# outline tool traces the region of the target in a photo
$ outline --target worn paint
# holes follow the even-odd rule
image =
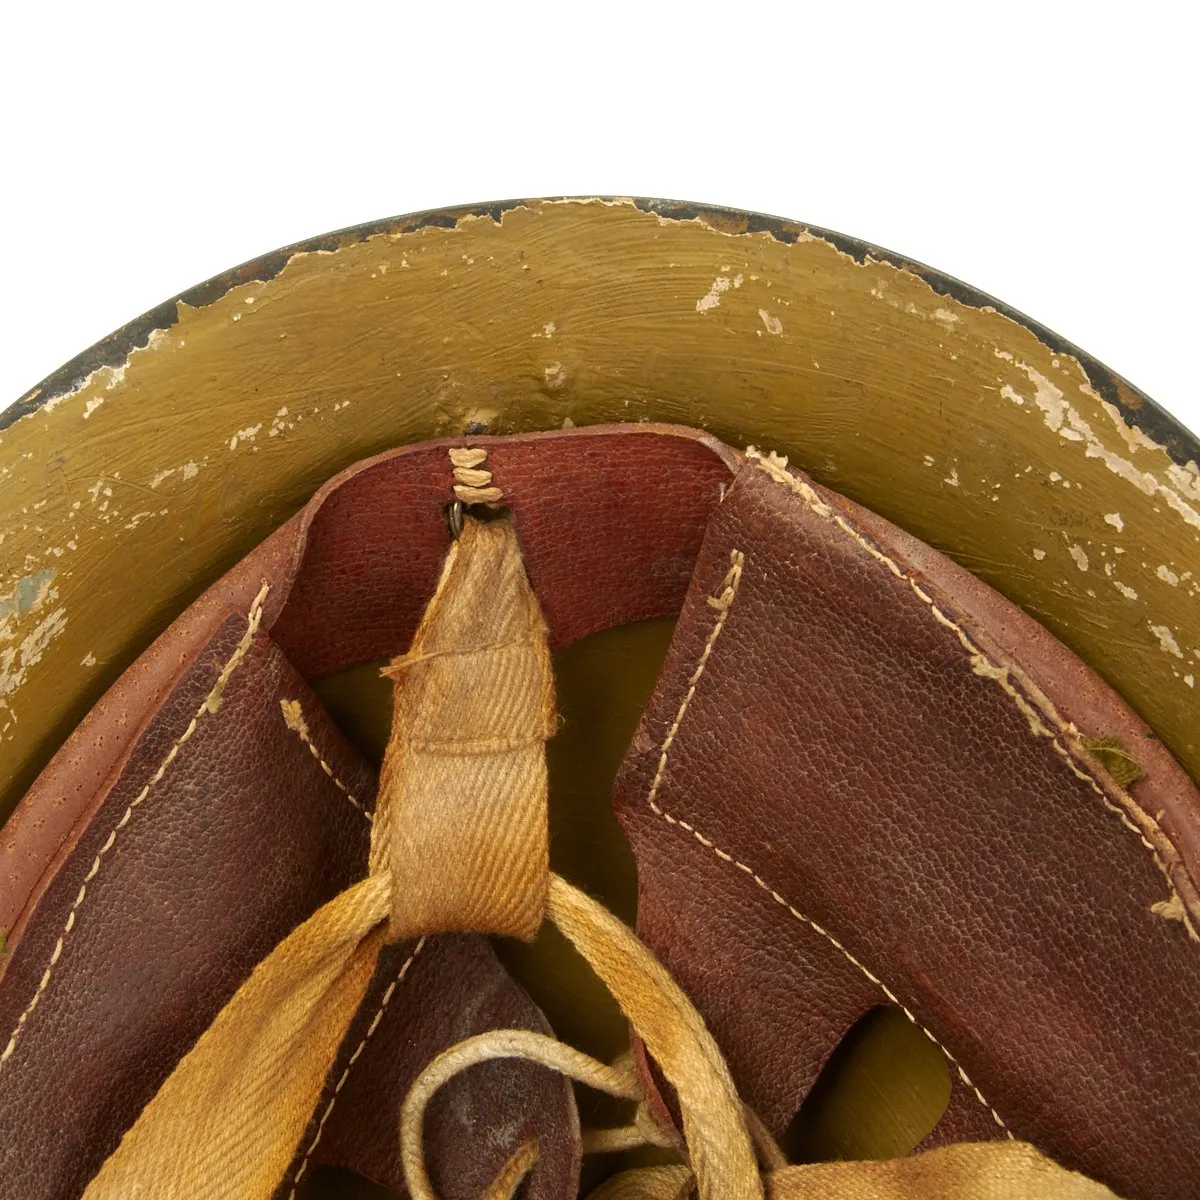
[[[71,364],[17,407],[26,414],[0,434],[0,596],[51,565],[69,620],[21,675],[21,740],[0,741],[0,788],[20,788],[85,698],[92,698],[189,597],[292,512],[336,468],[388,446],[481,425],[498,432],[609,420],[671,420],[703,425],[732,443],[768,442],[819,478],[939,546],[1033,611],[1118,685],[1197,775],[1200,771],[1196,694],[1150,627],[1167,628],[1185,660],[1200,662],[1200,612],[1196,584],[1182,569],[1200,558],[1200,477],[1187,442],[1138,395],[1086,357],[959,285],[871,248],[784,222],[628,201],[565,201],[510,205],[385,223],[268,257],[151,314],[118,341]],[[16,648],[51,609],[22,620]],[[1088,555],[1086,574],[1067,560],[1071,544]],[[1121,558],[1120,579],[1099,567]],[[95,654],[96,669],[79,671],[84,655]],[[1159,564],[1178,576],[1177,586],[1157,574]]]
[[[768,312],[766,309],[761,308],[757,311],[767,332],[775,336],[781,335],[783,331],[782,321],[777,317]]]

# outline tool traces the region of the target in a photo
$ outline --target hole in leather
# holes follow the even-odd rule
[[[950,1102],[951,1080],[946,1059],[939,1049],[894,1006],[881,1006],[870,1011],[849,1030],[832,1054],[780,1142],[790,1162],[891,1158],[908,1154],[934,1129]]]

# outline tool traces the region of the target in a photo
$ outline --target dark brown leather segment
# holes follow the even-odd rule
[[[0,1140],[0,1193],[13,1200],[73,1200],[81,1191],[173,1067],[261,958],[302,919],[364,873],[375,775],[326,717],[317,699],[269,638],[261,633],[241,651],[247,616],[229,616],[194,661],[133,747],[124,771],[44,895],[14,955],[0,995],[0,1020],[6,1035],[26,1012],[11,1055],[0,1067],[0,1127],[16,1134]],[[420,957],[422,985],[415,993],[396,989],[387,1024],[382,1022],[355,1065],[384,1090],[383,1096],[355,1095],[369,1110],[387,1111],[403,1081],[386,1073],[398,1061],[424,1063],[440,1046],[448,1011],[480,1022],[496,1011],[519,1024],[545,1028],[535,1007],[506,976],[484,939],[431,939]],[[488,1138],[464,1158],[501,1164],[518,1144],[505,1136],[536,1127],[548,1149],[540,1171],[539,1196],[572,1196],[577,1173],[574,1106],[566,1084],[553,1077],[522,1078],[518,1094],[501,1069],[461,1081],[458,1108],[495,1114],[475,1130]],[[377,1148],[366,1131],[344,1149],[339,1164],[359,1169],[394,1151],[396,1128],[373,1130],[389,1144]],[[454,1111],[430,1116],[433,1147],[468,1135]],[[280,705],[285,700],[301,702],[309,742],[287,725]],[[343,1096],[342,1116],[354,1112]],[[370,1061],[386,1063],[383,1077]]]
[[[0,832],[0,930],[7,931],[9,944],[14,946],[22,935],[39,880],[62,862],[125,765],[131,746],[200,651],[231,613],[247,614],[263,583],[285,577],[294,554],[298,523],[293,520],[274,533],[183,613],[123,674],[63,744]],[[0,955],[0,979],[8,961]],[[268,614],[276,597],[269,596]]]
[[[347,1167],[401,1194],[406,1194],[399,1154],[399,1110],[410,1084],[436,1054],[463,1039],[493,1028],[521,1028],[553,1033],[539,1010],[509,978],[483,937],[445,936],[427,941],[425,950],[412,958],[412,944],[389,948],[345,1041],[296,1163],[276,1195],[286,1200],[323,1116],[325,1123],[304,1174],[321,1164]],[[536,1136],[539,1144],[539,1162],[521,1194],[527,1200],[561,1200],[573,1196],[580,1166],[580,1144],[570,1084],[564,1077],[529,1063],[504,1061],[472,1067],[443,1088],[432,1101],[426,1119],[425,1148],[431,1176],[441,1200],[479,1200],[515,1149]],[[340,1094],[333,1091],[349,1067]],[[388,988],[400,979],[386,1004]]]
[[[469,444],[489,450],[487,465],[513,514],[527,570],[549,626],[552,645],[561,646],[593,632],[639,619],[676,614],[685,594],[707,520],[731,478],[732,453],[710,439],[665,428],[637,426],[510,438],[470,438],[429,443],[362,464],[317,493],[305,522],[303,555],[286,605],[271,632],[302,674],[312,679],[396,652],[408,645],[428,596],[433,592],[448,543],[445,508],[453,496],[448,446]]]
[[[301,699],[334,767],[351,789],[372,796],[372,777],[321,715],[315,698],[267,638],[259,635],[229,676],[218,710],[199,717],[192,737],[181,741],[225,666],[234,660],[248,623],[245,615],[229,617],[190,667],[132,751],[126,769],[46,892],[12,960],[0,994],[0,1019],[5,1039],[38,994],[0,1079],[0,1166],[6,1198],[77,1197],[174,1065],[254,966],[293,927],[365,869],[365,818],[345,800],[281,717],[280,699]],[[38,986],[62,936],[62,947],[44,988]],[[130,806],[149,782],[151,788],[137,807]],[[76,915],[70,932],[62,934],[72,908]]]
[[[848,1022],[892,993],[954,1058],[985,1097],[978,1126],[986,1131],[994,1108],[1015,1135],[1139,1200],[1192,1197],[1200,1169],[1200,950],[1181,925],[1150,912],[1167,894],[1167,882],[1148,849],[1077,773],[1026,716],[910,585],[836,524],[749,464],[713,518],[664,673],[618,783],[618,811],[639,860],[639,929],[707,1016],[741,1086],[777,1130]],[[706,600],[719,594],[734,548],[746,555],[738,591],[698,681],[694,675],[720,616]],[[696,688],[673,738],[654,804],[647,802],[663,749],[692,680]],[[888,526],[877,518],[873,534],[902,576],[910,574],[898,544],[883,543]],[[967,621],[924,577],[917,580],[951,621]],[[821,493],[842,514],[852,507]],[[1023,666],[1039,682],[1038,661]],[[1197,804],[1191,789],[1178,806]]]
[[[230,612],[247,612],[263,582],[270,584],[263,625],[307,678],[404,650],[432,588],[449,539],[443,510],[452,495],[447,448],[468,443],[489,448],[497,484],[503,485],[521,536],[529,572],[558,646],[595,629],[677,612],[708,516],[731,477],[738,456],[714,439],[691,429],[646,424],[496,438],[458,438],[404,447],[354,465],[324,485],[308,505],[205,593],[126,671],[51,761],[5,826],[0,841],[0,928],[15,948],[44,888],[117,778],[130,745],[214,630]],[[0,954],[0,978],[9,958]]]

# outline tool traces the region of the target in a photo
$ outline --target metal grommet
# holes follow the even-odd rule
[[[456,500],[447,508],[447,516],[450,534],[453,540],[458,540],[463,530],[464,522],[465,506],[461,500]]]

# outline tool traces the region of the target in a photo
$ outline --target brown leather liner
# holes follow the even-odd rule
[[[780,1133],[843,1034],[872,1006],[901,1005],[950,1057],[955,1094],[934,1141],[1016,1135],[1138,1200],[1183,1200],[1200,1176],[1200,948],[1182,924],[1154,910],[1171,895],[1160,849],[1129,823],[1129,798],[1057,728],[1025,681],[1033,680],[1063,714],[1143,748],[1145,735],[1122,704],[1053,640],[936,555],[882,521],[801,479],[807,499],[748,463],[714,516],[664,671],[618,781],[618,811],[639,863],[639,931],[703,1010],[747,1100]],[[1182,829],[1199,808],[1196,791],[1176,765],[1147,756],[1151,777],[1137,786],[1143,808],[1166,809]],[[723,620],[708,598],[721,595],[735,548],[745,556],[735,596]],[[1171,881],[1193,882],[1197,862],[1163,838],[1176,857]]]
[[[104,834],[90,818],[115,806],[148,768],[132,751],[154,743],[155,724],[193,671],[211,668],[216,638],[233,636],[268,583],[256,653],[279,653],[308,680],[404,648],[433,584],[448,540],[441,508],[449,497],[448,445],[483,444],[512,510],[555,645],[608,626],[685,609],[674,650],[625,768],[622,808],[642,871],[642,929],[707,1012],[748,1097],[774,1126],[788,1118],[836,1039],[881,993],[828,939],[797,938],[798,922],[758,885],[678,824],[671,829],[644,804],[663,738],[714,623],[713,595],[738,544],[767,581],[748,574],[663,780],[677,808],[723,824],[725,853],[771,864],[771,879],[876,971],[966,1069],[940,1136],[983,1137],[998,1129],[992,1111],[1066,1161],[1151,1198],[1183,1195],[1172,1181],[1196,1176],[1194,1092],[1180,1087],[1200,1069],[1196,1015],[1200,953],[1180,924],[1149,911],[1166,893],[1157,852],[1184,901],[1194,900],[1200,803],[1185,775],[1123,704],[1055,640],[979,582],[888,524],[829,492],[813,492],[909,573],[993,661],[1012,658],[1010,683],[1036,708],[1031,682],[1082,732],[1120,736],[1150,773],[1125,796],[1065,738],[1069,755],[1052,757],[995,682],[963,669],[964,650],[943,627],[927,644],[928,606],[888,574],[879,590],[879,561],[751,466],[724,499],[739,456],[701,434],[643,425],[504,439],[450,439],[387,453],[346,471],[192,607],[115,686],[50,764],[8,825],[0,851],[0,927],[12,926],[0,1019],[26,1007],[61,927],[62,900],[43,922],[37,904],[54,889],[68,900]],[[888,775],[900,764],[913,767],[900,786],[810,798],[858,773]],[[836,735],[805,754],[811,715],[851,696]],[[882,660],[898,654],[910,709],[879,704]],[[973,796],[955,773],[988,768],[972,777],[986,800],[969,825],[944,796]],[[249,963],[296,917],[285,905],[250,940]],[[995,942],[1022,905],[1044,923],[1033,938]],[[1025,810],[995,780],[1015,780],[1037,800]],[[999,838],[986,853],[962,853],[987,833]],[[1097,784],[1098,791],[1064,769],[1068,757]],[[329,1150],[351,1105],[331,1117]],[[720,704],[703,716],[709,687],[719,690]],[[1139,824],[1131,832],[1101,798]],[[915,711],[923,741],[904,727]],[[939,754],[914,767],[926,743]],[[295,913],[321,899],[306,892]]]
[[[7,931],[10,950],[18,943],[40,891],[74,846],[92,814],[123,771],[126,751],[214,630],[232,613],[246,614],[264,581],[270,584],[262,623],[303,676],[310,679],[405,648],[433,585],[449,539],[443,508],[452,496],[447,447],[468,444],[490,448],[492,471],[503,486],[521,537],[530,575],[557,646],[599,629],[651,616],[675,615],[681,604],[707,519],[736,466],[737,454],[707,435],[680,427],[646,424],[510,437],[455,438],[403,447],[357,464],[327,482],[308,505],[198,599],[119,679],[48,764],[0,834],[0,930]]]

